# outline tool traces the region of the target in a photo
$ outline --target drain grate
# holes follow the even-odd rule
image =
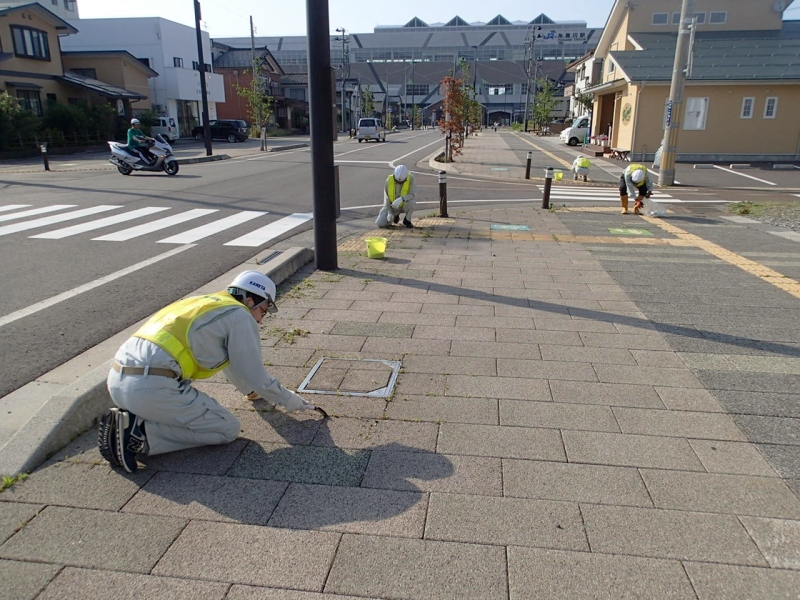
[[[322,357],[314,366],[298,388],[298,392],[313,394],[321,394],[378,398],[386,398],[390,396],[396,382],[402,362],[398,360],[336,358],[330,357]]]

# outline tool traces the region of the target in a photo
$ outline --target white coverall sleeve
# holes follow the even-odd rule
[[[628,196],[637,197],[639,193],[637,186],[633,182],[631,176],[630,169],[629,167],[624,170],[624,180],[626,185]]]
[[[410,181],[409,192],[404,196],[405,202],[413,202],[415,198],[416,190],[416,178],[411,174],[409,174]]]
[[[278,380],[270,375],[262,363],[260,339],[257,324],[250,315],[241,311],[233,311],[238,313],[231,326],[227,343],[228,356],[230,363],[223,372],[242,394],[256,392],[258,396],[274,404],[279,404],[289,411],[313,408],[313,404],[306,401],[298,394],[285,388]]]

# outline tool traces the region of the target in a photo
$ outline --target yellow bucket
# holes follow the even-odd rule
[[[384,258],[384,254],[386,249],[387,238],[379,237],[372,238],[366,238],[367,249],[368,257],[376,259]]]
[[[563,177],[563,171],[559,170],[554,170],[554,180],[557,181],[561,181]]]

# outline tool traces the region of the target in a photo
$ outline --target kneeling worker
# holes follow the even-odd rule
[[[589,170],[591,166],[591,163],[589,159],[582,155],[579,155],[575,160],[572,165],[572,171],[574,176],[574,180],[578,180],[579,176],[583,176],[583,180],[585,183],[588,179]]]
[[[178,300],[153,315],[117,352],[106,383],[115,406],[101,421],[98,442],[101,455],[112,464],[134,473],[138,468],[136,454],[155,455],[200,446],[230,443],[238,437],[241,423],[234,414],[211,397],[192,386],[192,380],[207,378],[222,370],[231,383],[250,398],[261,397],[290,411],[316,408],[297,394],[287,389],[263,367],[258,325],[267,313],[275,313],[276,286],[270,278],[258,271],[245,271],[237,276],[226,291]]]
[[[635,195],[634,214],[641,214],[640,210],[643,206],[643,201],[645,197],[649,198],[652,194],[653,184],[647,169],[644,165],[634,163],[627,167],[620,178],[620,184],[619,188],[622,210],[622,214],[628,214],[628,201],[630,195]]]
[[[408,169],[403,165],[398,165],[388,177],[385,183],[383,196],[384,204],[376,220],[376,226],[383,228],[391,228],[394,223],[398,223],[400,213],[405,212],[403,223],[405,227],[412,228],[411,218],[413,214],[415,205],[414,201],[416,189],[415,175],[409,173]]]

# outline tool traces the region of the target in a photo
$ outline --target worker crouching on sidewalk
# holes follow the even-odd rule
[[[150,318],[117,352],[106,383],[115,406],[101,421],[98,443],[101,455],[112,464],[134,473],[138,467],[135,455],[155,455],[200,446],[230,443],[238,437],[241,423],[234,414],[215,400],[192,386],[192,380],[208,378],[221,370],[238,390],[252,399],[261,397],[290,411],[316,408],[296,393],[287,389],[263,367],[258,325],[267,313],[275,313],[276,286],[269,277],[256,271],[245,271],[236,277],[226,291],[183,299],[169,305]]]
[[[376,220],[376,226],[383,228],[390,228],[399,221],[399,216],[401,212],[405,213],[403,225],[408,228],[412,228],[411,218],[413,214],[415,206],[416,181],[414,175],[409,173],[408,169],[404,165],[400,165],[395,168],[393,173],[389,175],[384,185],[383,206]]]
[[[590,160],[583,155],[579,155],[573,163],[571,169],[573,173],[574,180],[578,180],[579,177],[582,177],[584,182],[588,181],[588,176],[591,165]]]
[[[643,165],[634,163],[627,167],[620,178],[620,184],[619,188],[622,210],[622,214],[628,214],[628,204],[630,195],[635,195],[634,214],[641,214],[640,210],[643,206],[643,201],[645,197],[650,198],[653,187],[653,183],[649,175],[647,168]]]

